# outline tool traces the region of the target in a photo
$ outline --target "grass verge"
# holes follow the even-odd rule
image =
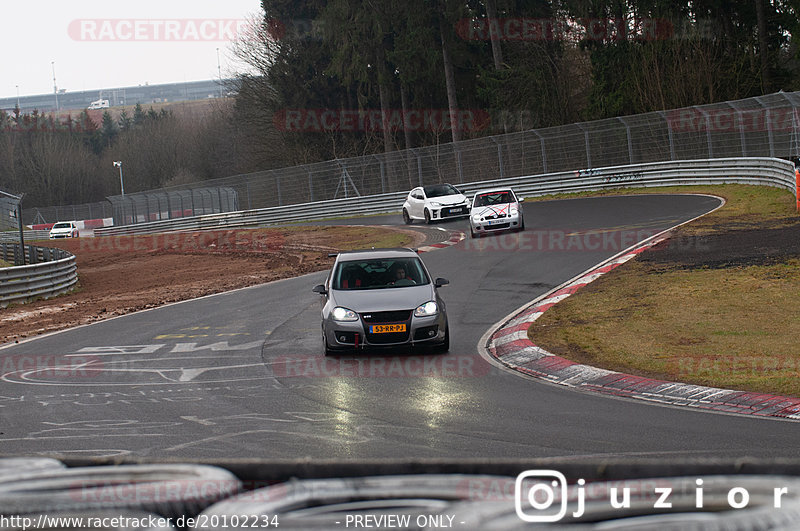
[[[780,245],[785,250],[792,240],[769,242],[770,238],[800,233],[794,195],[779,189],[740,185],[714,187],[687,187],[648,190],[644,193],[680,192],[708,193],[725,197],[726,206],[678,230],[673,239],[689,238],[691,242],[714,241],[722,245],[713,249],[714,262],[707,261],[709,254],[685,252],[676,260],[661,260],[656,251],[648,251],[635,260],[607,274],[549,310],[528,329],[531,341],[554,353],[574,361],[618,371],[674,381],[800,397],[800,350],[796,346],[800,329],[800,254],[793,251],[766,258],[758,246]],[[717,259],[753,235],[760,244],[726,261]]]

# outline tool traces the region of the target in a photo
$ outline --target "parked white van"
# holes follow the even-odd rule
[[[107,108],[111,105],[109,105],[109,100],[105,99],[101,99],[96,101],[91,102],[89,106],[88,105],[88,109],[96,109]]]

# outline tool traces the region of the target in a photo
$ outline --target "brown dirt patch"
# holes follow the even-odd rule
[[[776,264],[800,256],[800,222],[786,226],[738,230],[720,230],[720,232],[702,235],[687,235],[679,231],[677,235],[657,245],[640,256],[639,261],[652,265],[655,269],[672,268],[694,269],[699,268],[714,269]]]
[[[64,249],[76,255],[80,283],[76,291],[52,299],[37,301],[0,310],[0,344],[161,305],[327,269],[332,262],[328,252],[367,247],[418,246],[425,237],[414,231],[374,227],[298,227],[281,229],[233,230],[206,232],[76,239],[36,244]]]

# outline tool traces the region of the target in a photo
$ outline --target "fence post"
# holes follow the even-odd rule
[[[633,157],[633,153],[632,140],[631,136],[630,127],[625,121],[623,117],[616,118],[625,126],[627,139],[629,159],[629,164],[634,164]]]
[[[381,193],[384,194],[386,193],[385,180],[385,165],[383,160],[376,155],[372,156],[378,160],[380,169],[381,189]]]
[[[746,140],[744,128],[744,123],[743,112],[735,106],[735,102],[728,102],[728,105],[733,108],[736,113],[738,124],[740,139],[741,156],[746,158]]]
[[[765,104],[761,101],[761,97],[754,97],[755,101],[760,105],[762,110],[764,113],[765,126],[767,130],[770,153],[770,157],[774,157],[775,155],[774,138],[773,133],[772,126],[770,122],[770,108],[764,105]]]
[[[491,135],[490,139],[495,143],[497,147],[497,151],[499,171],[499,175],[500,179],[504,179],[504,166],[502,152],[502,146],[499,141],[497,141],[495,137]]]
[[[710,116],[706,111],[699,107],[694,106],[705,118],[706,123],[707,149],[707,158],[713,158],[713,151],[712,132],[711,130],[712,126]]]
[[[667,131],[669,144],[670,148],[670,160],[676,160],[674,140],[672,128],[670,122],[665,115],[664,111],[659,111],[657,112],[664,122]]]
[[[419,187],[423,186],[422,164],[421,160],[421,156],[416,148],[410,148],[410,151],[413,153],[417,160],[417,168]]]
[[[584,132],[584,137],[586,156],[586,168],[592,168],[592,163],[590,147],[588,129],[585,129],[581,123],[576,123],[575,125]]]
[[[165,192],[167,207],[167,219],[171,219],[173,218],[172,209],[172,204],[170,196],[170,192]]]
[[[464,182],[463,178],[463,174],[462,153],[455,143],[454,145],[454,149],[456,152],[456,157],[457,171],[459,180],[459,184]]]
[[[310,202],[314,202],[314,197],[313,178],[312,174],[309,169],[308,174],[308,182],[309,192]]]
[[[775,157],[774,133],[772,125],[770,119],[771,118],[770,109],[766,109],[766,126],[768,134],[769,145],[770,151],[770,157]]]
[[[541,149],[542,165],[542,173],[548,173],[547,165],[547,159],[545,143],[544,137],[536,130],[531,130],[540,140]]]

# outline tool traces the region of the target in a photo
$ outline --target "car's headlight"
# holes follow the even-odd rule
[[[517,216],[518,214],[518,209],[516,208],[511,208],[510,211],[510,216]]]
[[[423,317],[435,315],[438,313],[438,307],[437,303],[433,301],[429,301],[421,305],[415,309],[414,314],[417,317]]]
[[[476,214],[472,216],[474,221],[479,222],[481,218],[481,216],[477,214]]]
[[[441,203],[439,202],[432,201],[431,200],[430,205],[436,207],[440,207],[441,205]]]
[[[341,307],[337,307],[332,310],[331,314],[332,318],[336,321],[357,321],[358,317],[355,312],[346,308]]]

